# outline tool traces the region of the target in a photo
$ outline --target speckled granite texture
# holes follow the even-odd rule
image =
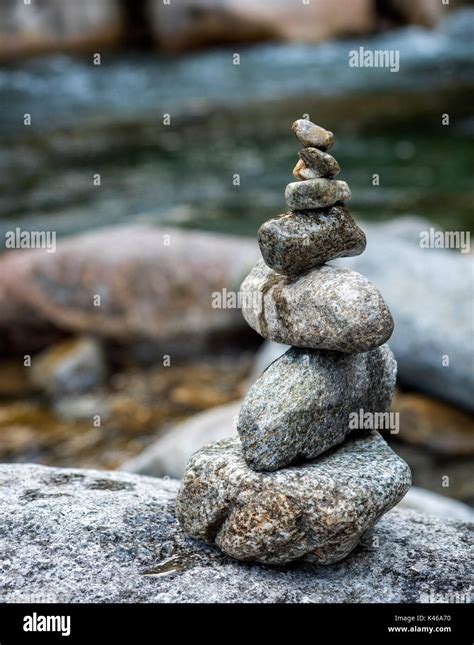
[[[239,439],[230,439],[210,444],[199,451],[192,457],[185,472],[177,498],[177,516],[182,526],[189,535],[217,545],[223,552],[239,560],[249,560],[272,564],[282,564],[298,560],[324,564],[337,562],[349,554],[362,536],[382,514],[394,506],[406,493],[411,481],[409,467],[392,450],[377,432],[365,436],[348,440],[341,446],[308,463],[270,473],[258,473],[248,467],[244,460]]]
[[[367,351],[385,343],[393,332],[393,321],[389,310],[377,288],[360,274],[350,270],[326,266],[314,269],[294,279],[288,278],[275,272],[261,259],[241,285],[242,313],[248,324],[261,335],[270,340],[294,346],[338,351],[350,353]]]
[[[292,348],[270,365],[249,391],[242,404],[238,419],[237,429],[242,443],[243,453],[248,466],[256,470],[276,470],[296,461],[315,457],[343,441],[354,429],[351,425],[350,414],[363,409],[366,413],[385,412],[389,409],[396,381],[396,363],[387,344],[365,353],[345,354],[320,350],[308,350]]]
[[[212,546],[188,537],[175,519],[175,496],[179,482],[114,472],[52,468],[36,465],[0,465],[0,598],[2,602],[69,602],[247,603],[431,602],[457,594],[471,595],[471,576],[472,524],[433,517],[410,511],[395,509],[386,514],[362,539],[348,557],[332,565],[320,566],[313,563],[296,563],[278,567],[236,561]]]

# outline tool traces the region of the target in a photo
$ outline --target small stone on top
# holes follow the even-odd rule
[[[292,131],[304,147],[315,147],[321,150],[325,151],[331,148],[334,143],[334,137],[333,133],[305,119],[299,119],[292,124]]]

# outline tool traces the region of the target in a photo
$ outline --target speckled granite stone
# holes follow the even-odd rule
[[[356,224],[346,207],[341,203],[325,209],[292,212],[269,220],[262,225],[258,232],[258,241],[263,258],[267,265],[277,272],[292,277],[337,257],[354,256],[363,252],[366,245],[365,234]]]
[[[334,137],[333,133],[305,119],[297,119],[292,126],[292,131],[304,147],[315,147],[324,151],[330,149],[334,143]]]
[[[316,148],[308,147],[310,148],[304,148],[298,152],[299,160],[293,172],[296,178],[302,180],[320,177],[327,177],[331,178],[336,176],[340,171],[340,167],[336,159],[330,155],[321,151]]]
[[[373,530],[366,533],[348,558],[327,567],[309,563],[297,563],[283,567],[272,567],[233,560],[214,547],[188,537],[175,518],[175,499],[179,484],[177,480],[143,477],[117,472],[51,468],[39,465],[0,464],[0,552],[3,556],[0,568],[0,603],[58,603],[243,603],[435,602],[459,592],[471,600],[472,524],[417,513],[396,507],[382,517]]]
[[[344,354],[322,350],[308,350],[292,348],[270,365],[249,391],[242,404],[238,419],[237,428],[241,440],[244,457],[248,466],[255,470],[273,471],[303,459],[311,459],[340,443],[352,432],[361,433],[350,426],[351,413],[366,412],[387,412],[392,398],[396,379],[396,363],[387,344],[365,353]]]
[[[239,560],[278,564],[301,560],[322,564],[338,562],[352,551],[366,531],[404,496],[410,485],[410,472],[408,467],[389,447],[377,432],[367,436],[349,440],[336,450],[328,452],[307,464],[270,473],[258,473],[249,468],[245,462],[239,440],[231,439],[210,444],[196,453],[189,462],[178,493],[176,507],[178,520],[189,535],[217,545],[223,552]]]
[[[360,274],[354,271],[325,265],[293,279],[277,273],[260,260],[241,285],[242,313],[248,324],[264,338],[289,345],[318,349],[326,349],[350,353],[367,351],[386,343],[393,330],[393,321],[389,310],[377,288]]]
[[[351,192],[346,182],[342,181],[320,178],[303,181],[299,181],[288,184],[285,191],[285,200],[290,209],[295,210],[301,210],[326,207],[332,205],[338,201],[345,201],[351,198]]]

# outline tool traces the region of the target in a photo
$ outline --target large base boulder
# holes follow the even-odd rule
[[[344,558],[352,551],[363,534],[404,496],[411,484],[410,469],[389,447],[377,432],[367,436],[355,438],[309,462],[270,473],[256,472],[246,465],[239,439],[226,440],[205,446],[191,458],[183,478],[177,500],[177,517],[187,533],[208,543],[214,543],[224,552],[239,560],[278,564],[301,560],[322,564],[331,564]]]
[[[425,516],[415,512],[391,511],[380,520],[372,533],[367,534],[349,557],[337,564],[325,566],[302,564],[278,568],[238,563],[214,548],[188,538],[177,524],[174,511],[177,482],[110,472],[50,468],[34,465],[1,465],[0,470],[0,600],[8,602],[280,602],[429,602],[441,598],[469,592],[469,525]]]

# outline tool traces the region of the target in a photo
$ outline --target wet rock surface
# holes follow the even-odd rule
[[[469,568],[469,526],[464,523],[438,519],[411,512],[395,510],[384,516],[345,560],[333,565],[295,564],[281,568],[236,562],[212,547],[187,537],[176,521],[174,510],[177,482],[103,471],[49,468],[35,465],[0,465],[0,548],[3,564],[0,574],[0,599],[9,602],[364,602],[418,602],[429,599],[428,595],[466,591]]]
[[[132,364],[119,364],[111,373],[105,385],[89,393],[67,394],[51,399],[36,392],[27,393],[28,398],[12,399],[10,393],[14,374],[10,365],[0,365],[0,462],[37,462],[52,466],[72,466],[84,468],[114,469],[140,453],[149,445],[156,441],[167,428],[202,411],[241,398],[246,390],[245,380],[251,368],[251,357],[241,353],[228,355],[206,355],[186,361],[172,361],[169,367],[164,368],[161,361],[152,366]],[[21,359],[21,375],[29,382],[30,368],[24,367]],[[204,441],[191,444],[197,449],[203,445]],[[99,427],[96,415],[101,415]],[[2,385],[8,385],[7,391]]]
[[[335,205],[326,209],[291,212],[276,218],[270,219],[261,226],[258,232],[258,240],[263,259],[267,265],[275,271],[291,277],[307,271],[337,257],[357,255],[364,251],[366,244],[365,234],[356,224],[344,205]]]
[[[270,473],[256,473],[245,462],[238,439],[230,439],[208,445],[191,458],[181,484],[177,499],[177,517],[189,535],[217,545],[222,550],[236,559],[278,564],[301,560],[324,564],[336,562],[349,554],[362,536],[382,514],[392,508],[403,496],[410,486],[410,472],[407,465],[392,451],[378,433],[350,440],[335,450],[327,452],[311,462]]]
[[[370,352],[346,355],[334,352],[292,348],[270,365],[249,391],[242,404],[237,425],[246,463],[255,470],[273,471],[284,467],[293,462],[313,458],[340,443],[351,433],[360,434],[351,424],[351,414],[360,410],[371,413],[388,412],[396,381],[396,363],[387,344]]]
[[[242,312],[247,323],[265,338],[293,346],[331,350],[350,353],[367,351],[383,344],[392,334],[393,322],[390,312],[378,290],[361,274],[324,265],[292,280],[273,271],[261,259],[241,285],[241,292],[243,305]]]

